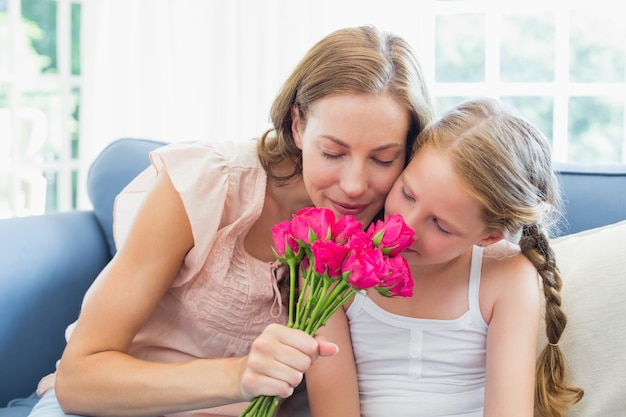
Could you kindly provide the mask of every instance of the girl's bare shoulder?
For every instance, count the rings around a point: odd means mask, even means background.
[[[483,253],[483,275],[487,274],[491,275],[524,276],[537,276],[537,271],[531,260],[522,253],[518,245],[503,240],[495,244],[485,247]]]
[[[481,276],[481,307],[491,306],[486,311],[490,311],[496,303],[502,302],[503,304],[512,303],[516,304],[523,299],[530,301],[539,300],[539,278],[537,270],[533,264],[521,251],[518,246],[508,242],[501,242],[485,248],[483,255],[483,264]]]

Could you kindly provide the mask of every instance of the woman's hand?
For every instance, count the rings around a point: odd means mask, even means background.
[[[242,359],[241,382],[242,397],[249,400],[259,395],[278,396],[284,398],[291,396],[295,387],[301,383],[304,374],[315,361],[321,356],[332,356],[338,352],[338,346],[321,338],[314,338],[302,331],[289,328],[283,325],[270,324],[253,343],[249,355]]]

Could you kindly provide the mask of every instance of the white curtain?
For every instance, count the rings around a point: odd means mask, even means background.
[[[408,0],[381,1],[377,0],[338,1],[332,0],[83,0],[81,36],[82,81],[81,100],[81,153],[87,166],[106,144],[119,137],[138,137],[159,139],[164,141],[244,139],[259,135],[268,125],[268,113],[272,100],[283,80],[313,43],[337,28],[371,23],[382,29],[392,31],[415,43],[419,40],[419,14],[430,1]]]

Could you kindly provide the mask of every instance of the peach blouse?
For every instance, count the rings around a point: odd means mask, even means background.
[[[286,311],[283,307],[277,283],[282,265],[277,261],[269,263],[258,260],[244,250],[244,239],[248,231],[260,215],[263,207],[267,177],[256,155],[256,140],[237,142],[218,142],[212,143],[186,142],[169,144],[151,153],[152,165],[134,179],[117,197],[115,206],[114,233],[118,247],[125,239],[132,219],[158,171],[165,170],[180,195],[189,218],[195,243],[185,259],[172,286],[165,295],[152,315],[135,337],[129,353],[135,357],[158,362],[181,361],[196,358],[240,357],[247,354],[254,340],[269,323],[287,323]],[[239,403],[207,410],[176,414],[183,416],[217,415],[238,416],[247,403]],[[69,339],[73,324],[65,334]]]

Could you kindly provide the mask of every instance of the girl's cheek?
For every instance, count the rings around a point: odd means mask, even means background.
[[[402,192],[399,188],[394,188],[392,192],[393,192],[393,197],[392,202],[394,213],[399,214],[403,217],[405,222],[411,227],[414,228],[415,226],[415,206],[408,201],[405,197]]]
[[[388,216],[395,214],[400,214],[404,216],[405,218],[404,213],[400,212],[395,196],[393,194],[393,189],[385,201],[385,215]]]

